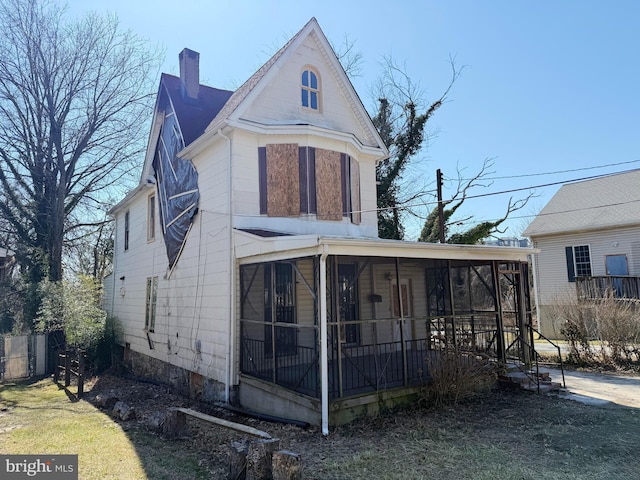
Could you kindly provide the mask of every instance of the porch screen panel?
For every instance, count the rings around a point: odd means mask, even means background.
[[[341,167],[341,153],[322,149],[316,149],[315,153],[317,212],[317,219],[324,220],[340,221],[343,217],[342,202]]]
[[[271,216],[299,216],[300,210],[300,198],[298,144],[268,144],[266,148],[266,168],[267,214]]]

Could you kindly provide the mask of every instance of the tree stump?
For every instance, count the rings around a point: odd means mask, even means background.
[[[287,450],[280,450],[273,453],[272,462],[272,470],[273,480],[302,480],[302,467],[300,455],[294,452]]]
[[[272,458],[273,452],[277,451],[280,447],[280,439],[260,439],[250,443],[247,458],[246,480],[270,480],[273,478],[272,471]]]
[[[178,410],[177,408],[172,407],[168,408],[161,426],[161,430],[163,434],[170,438],[176,438],[185,435],[188,431],[186,423],[186,415]]]
[[[232,441],[229,447],[229,467],[228,480],[245,480],[246,474],[247,455],[249,450],[249,443],[247,440],[243,439],[244,440]]]

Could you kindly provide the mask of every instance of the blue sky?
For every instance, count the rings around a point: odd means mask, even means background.
[[[314,15],[330,41],[339,45],[347,34],[363,56],[362,74],[352,82],[369,111],[374,111],[373,85],[380,74],[382,56],[391,55],[421,87],[425,100],[437,99],[450,81],[450,55],[464,70],[449,95],[449,100],[430,122],[431,145],[421,153],[418,173],[433,178],[439,167],[447,178],[456,178],[458,169],[463,169],[463,176],[474,174],[486,158],[494,158],[493,177],[519,177],[494,180],[491,186],[474,192],[482,194],[558,182],[640,167],[640,36],[638,30],[640,3],[632,0],[610,2],[589,0],[539,1],[495,0],[349,1],[302,2],[267,0],[172,0],[94,0],[90,2],[70,0],[71,14],[91,10],[116,13],[122,25],[166,49],[165,73],[178,73],[177,55],[184,46],[200,52],[200,69],[202,82],[218,88],[234,89],[242,83],[282,44]],[[522,199],[528,191],[468,200],[463,215],[474,215],[476,221],[494,219],[502,216],[510,196]],[[509,221],[507,235],[518,235],[560,187],[554,186],[535,188],[536,197]],[[408,224],[408,239],[414,239],[420,228],[419,221]],[[560,174],[537,175],[566,170],[579,170]]]

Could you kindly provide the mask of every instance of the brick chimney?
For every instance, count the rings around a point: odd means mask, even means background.
[[[199,53],[189,49],[185,48],[179,53],[180,77],[185,100],[197,100],[199,91]]]

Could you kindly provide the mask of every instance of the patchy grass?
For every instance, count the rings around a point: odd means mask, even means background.
[[[406,480],[432,478],[443,480],[538,480],[542,479],[583,480],[625,480],[636,477],[640,469],[640,435],[640,409],[615,406],[589,406],[566,400],[511,391],[500,391],[448,408],[415,408],[369,419],[362,419],[344,427],[332,428],[329,437],[324,437],[315,429],[304,430],[293,426],[268,423],[239,417],[228,417],[268,432],[281,440],[282,447],[302,454],[305,480]],[[172,479],[225,478],[227,461],[226,445],[239,434],[197,421],[191,424],[192,436],[178,440],[167,440],[147,430],[142,420],[123,423],[116,422],[86,401],[73,402],[48,379],[38,382],[0,386],[0,402],[5,410],[0,413],[0,451],[10,453],[79,453],[81,479]],[[101,387],[105,392],[115,390],[123,398],[141,412],[159,411],[171,406],[189,406],[203,408],[156,386],[106,376],[95,385],[88,399]]]
[[[48,379],[35,382],[5,383],[0,386],[0,451],[9,454],[79,454],[79,476],[83,479],[178,479],[209,478],[206,469],[199,466],[197,457],[190,453],[177,450],[174,446],[142,431],[129,433],[121,425],[86,401],[77,401]]]

